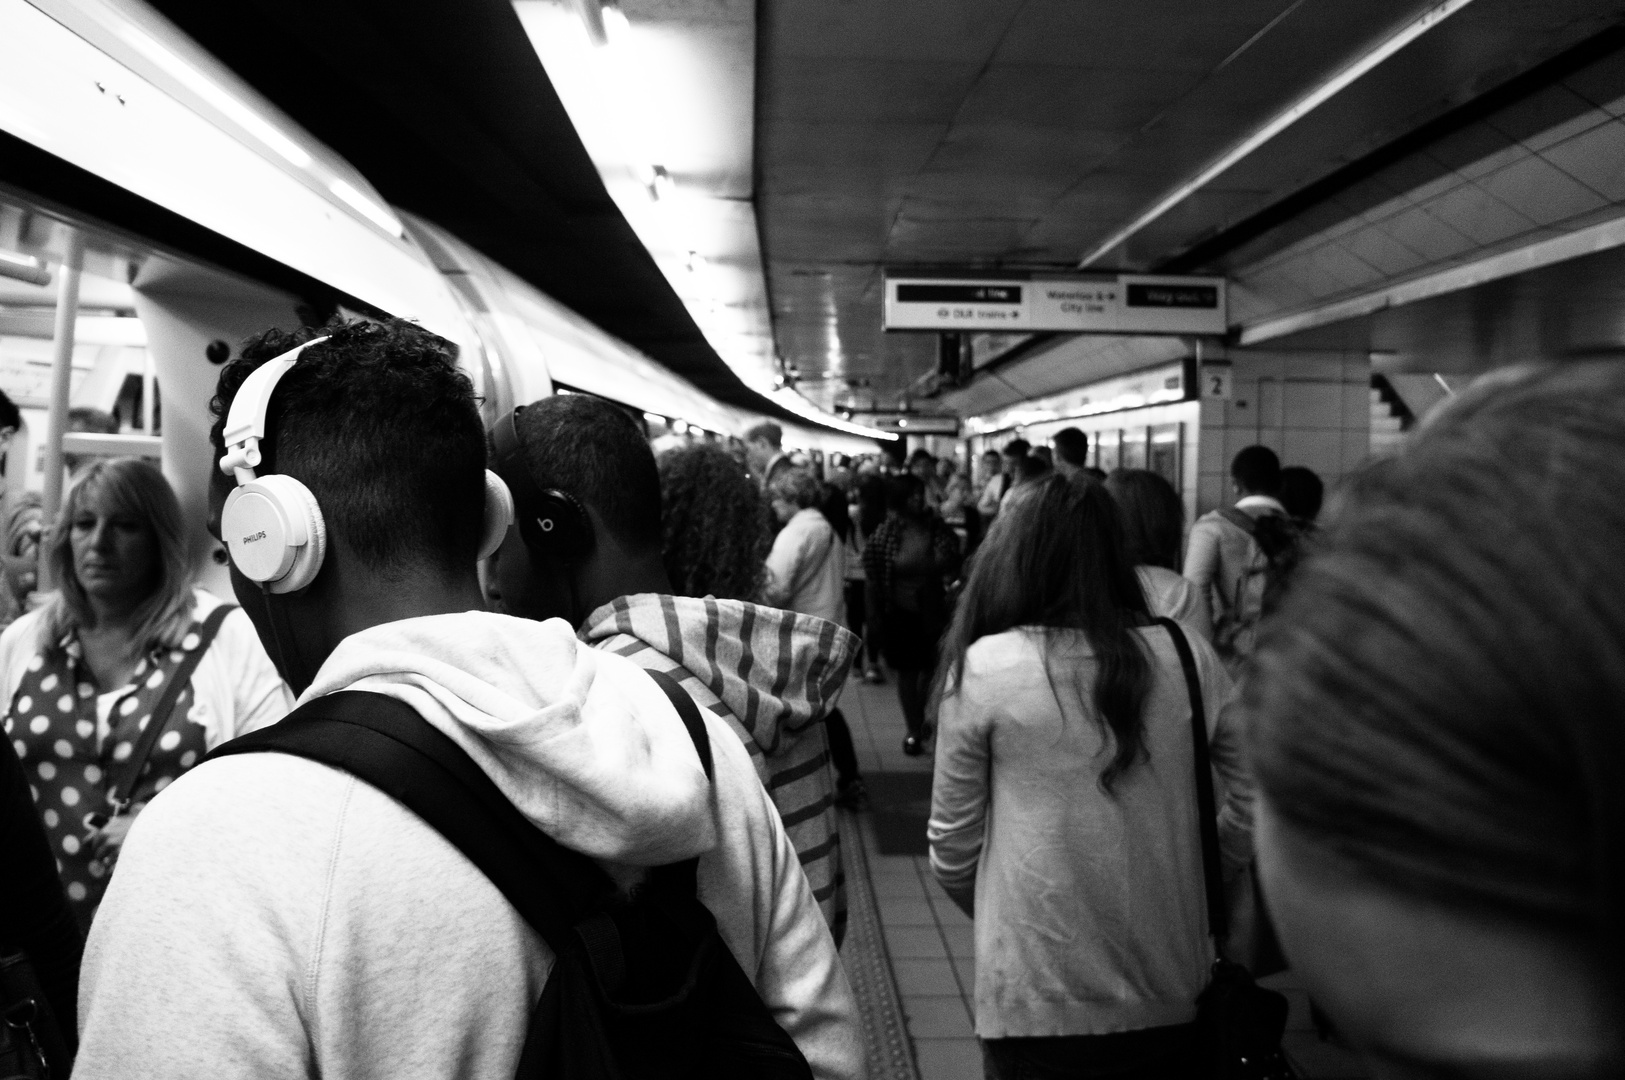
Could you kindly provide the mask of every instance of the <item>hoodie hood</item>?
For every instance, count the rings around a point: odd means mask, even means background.
[[[635,866],[657,866],[694,857],[716,846],[716,834],[709,783],[684,725],[659,687],[630,661],[582,646],[563,619],[535,622],[487,612],[472,611],[404,620],[372,627],[344,639],[324,664],[299,703],[341,690],[373,691],[403,701],[463,748],[525,816],[563,846],[611,862]]]
[[[740,601],[650,594],[624,596],[593,611],[580,632],[584,641],[625,654],[630,650],[616,639],[623,636],[663,654],[703,683],[735,716],[766,755],[779,754],[782,744],[823,719],[836,703],[850,669],[858,638],[839,625],[819,618]]]

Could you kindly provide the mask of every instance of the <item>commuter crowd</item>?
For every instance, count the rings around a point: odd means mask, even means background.
[[[558,395],[513,410],[488,431],[453,346],[409,322],[334,322],[321,329],[265,332],[222,369],[213,405],[210,531],[227,553],[232,599],[197,588],[198,551],[160,469],[135,457],[80,460],[55,521],[22,491],[0,499],[0,670],[7,708],[0,762],[1,1075],[110,1077],[864,1076],[857,1008],[838,950],[847,926],[845,822],[870,801],[839,699],[852,679],[895,685],[906,755],[933,755],[928,847],[936,881],[975,924],[975,1026],[989,1078],[1292,1076],[1279,1047],[1285,1002],[1253,980],[1292,964],[1326,1021],[1384,1076],[1620,1076],[1625,1054],[1625,590],[1614,583],[1625,503],[1625,370],[1607,360],[1523,370],[1451,399],[1394,456],[1374,460],[1333,488],[1259,444],[1233,455],[1227,503],[1188,522],[1187,499],[1155,470],[1091,468],[1089,433],[1068,427],[1040,446],[1016,438],[970,462],[928,452],[816,461],[787,450],[778,425],[761,423],[734,446],[701,438],[655,452],[634,415],[592,395]],[[21,421],[0,399],[0,438]]]

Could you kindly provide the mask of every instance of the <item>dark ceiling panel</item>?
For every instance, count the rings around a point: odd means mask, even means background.
[[[388,201],[438,223],[562,303],[669,367],[711,396],[738,406],[788,418],[782,409],[747,388],[717,356],[609,196],[507,0],[389,0],[245,0],[227,5],[205,0],[154,0],[158,9],[301,125],[357,167]]]
[[[1431,5],[1432,0],[1235,0],[1222,4],[1177,0],[1010,0],[907,0],[880,4],[835,0],[763,0],[759,29],[758,209],[780,347],[806,370],[832,364],[880,392],[902,393],[935,365],[932,337],[880,333],[880,268],[951,262],[965,268],[1066,266],[1302,94]],[[1595,33],[1625,13],[1621,0],[1477,0],[1137,235],[1110,263],[1145,268],[1212,245],[1258,215]],[[1434,240],[1495,233],[1528,216],[1513,205],[1528,185],[1509,175],[1506,195],[1488,198],[1471,221],[1428,223]],[[1360,280],[1405,255],[1394,250],[1329,254],[1312,270],[1326,282]],[[861,122],[861,115],[908,116],[916,133],[942,132],[926,158],[887,145],[896,127]],[[1329,225],[1352,198],[1308,200],[1295,209]],[[1407,188],[1398,156],[1388,162],[1397,174],[1373,181],[1368,197]],[[847,121],[829,128],[809,121],[822,112]],[[827,185],[835,199],[810,199],[810,184]],[[894,95],[909,84],[922,88],[901,101]],[[1465,143],[1440,154],[1471,153]]]

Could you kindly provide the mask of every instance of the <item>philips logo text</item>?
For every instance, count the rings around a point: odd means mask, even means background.
[[[266,532],[263,530],[254,534],[243,537],[241,542],[246,545],[262,540],[266,538]]]

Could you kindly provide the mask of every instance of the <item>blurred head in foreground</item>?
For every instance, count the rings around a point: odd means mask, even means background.
[[[1399,456],[1378,461],[1350,480],[1323,522],[1326,547],[1303,566],[1276,619],[1267,624],[1242,688],[1260,787],[1258,850],[1265,889],[1286,951],[1317,1001],[1366,1052],[1379,1076],[1585,1077],[1621,1075],[1625,977],[1625,559],[1625,365],[1609,362],[1564,364],[1462,395]]]

